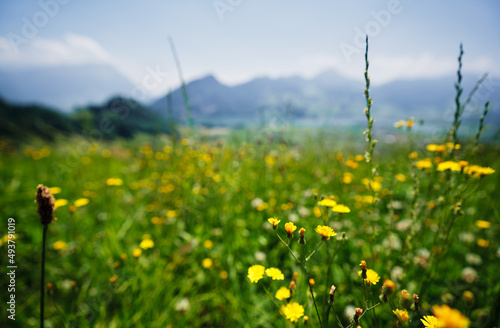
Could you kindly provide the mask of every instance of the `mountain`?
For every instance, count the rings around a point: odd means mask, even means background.
[[[56,108],[67,113],[77,106],[104,101],[113,95],[129,95],[134,86],[130,82],[111,66],[102,64],[89,65],[45,67],[19,69],[5,68],[0,68],[0,95],[8,101],[25,104],[36,103]]]
[[[192,116],[197,123],[223,125],[254,124],[263,119],[267,121],[276,120],[328,125],[364,124],[365,120],[363,110],[365,106],[364,91],[364,82],[349,80],[332,71],[327,71],[309,80],[298,76],[274,79],[263,77],[235,86],[227,86],[221,83],[212,75],[188,83],[187,87]],[[456,77],[452,75],[436,79],[400,80],[370,88],[371,96],[374,100],[372,110],[378,124],[388,126],[399,120],[412,116],[418,119],[446,124],[453,119],[455,90],[454,86]],[[490,99],[493,107],[500,104],[500,90],[494,87],[494,80],[489,79],[476,95],[464,114],[464,121],[477,122],[486,99]],[[181,121],[186,119],[182,92],[180,88],[172,92],[174,116]],[[477,81],[477,76],[464,75],[462,102]],[[166,95],[150,105],[157,112],[167,116]],[[488,119],[499,123],[500,117],[498,111],[491,111]]]
[[[17,142],[32,137],[36,137],[47,140],[54,140],[58,137],[72,135],[79,135],[92,140],[112,139],[117,137],[130,138],[139,133],[150,134],[169,133],[168,122],[154,112],[131,99],[115,97],[102,104],[79,109],[71,114],[61,112],[38,105],[22,105],[10,103],[0,98],[0,138],[6,138]]]

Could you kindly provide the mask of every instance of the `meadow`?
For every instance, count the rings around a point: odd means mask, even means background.
[[[13,323],[3,311],[0,321],[2,326],[30,327],[39,325],[40,286],[45,290],[45,327],[482,327],[493,327],[500,324],[500,297],[499,192],[499,144],[481,141],[479,136],[459,136],[452,127],[449,134],[431,136],[415,132],[418,123],[409,117],[395,123],[392,142],[374,142],[385,138],[372,128],[371,98],[367,86],[367,143],[361,130],[351,137],[326,129],[260,127],[234,131],[222,136],[207,136],[187,129],[178,137],[140,135],[131,140],[91,141],[82,137],[58,138],[49,144],[36,139],[21,145],[5,140],[0,143],[1,206],[5,230],[8,216],[15,219],[16,319]],[[49,187],[55,199],[55,221],[48,224],[44,287],[40,285],[42,229],[34,200],[39,183]],[[0,241],[1,264],[8,263],[8,234]],[[2,296],[9,281],[2,280]]]

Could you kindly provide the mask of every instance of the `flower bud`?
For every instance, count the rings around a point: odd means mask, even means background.
[[[332,285],[330,290],[329,297],[329,302],[330,304],[334,304],[335,303],[334,298],[334,296],[336,288],[334,285]]]
[[[301,245],[305,245],[305,243],[306,243],[304,234],[306,230],[307,229],[301,228],[299,231],[299,238],[300,236],[299,242]]]
[[[410,309],[410,308],[412,304],[412,299],[410,295],[407,290],[403,290],[401,294],[400,304],[403,309]]]
[[[366,280],[367,278],[367,265],[365,261],[363,259],[360,264],[360,265],[362,269],[361,276],[363,280]]]
[[[463,296],[464,301],[467,307],[471,308],[474,304],[475,299],[474,294],[470,291],[466,290],[468,291],[464,291]]]

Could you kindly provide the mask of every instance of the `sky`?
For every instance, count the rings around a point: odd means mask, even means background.
[[[186,82],[212,73],[222,83],[234,85],[259,77],[286,77],[296,75],[310,78],[327,69],[333,69],[351,79],[362,79],[364,67],[364,36],[368,34],[370,41],[370,73],[373,84],[382,84],[399,79],[432,78],[453,74],[456,70],[460,42],[464,47],[464,71],[480,75],[486,71],[495,76],[500,76],[500,0],[475,1],[463,0],[341,0],[185,0],[181,1],[93,0],[62,0],[18,1],[0,0],[0,66],[13,69],[29,67],[105,63],[113,66],[135,85],[141,85],[150,74],[158,82],[148,88],[149,95],[154,98],[179,85],[179,78],[168,40],[169,35],[174,41]]]

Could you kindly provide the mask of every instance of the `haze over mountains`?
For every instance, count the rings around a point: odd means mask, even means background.
[[[349,80],[332,71],[326,71],[309,80],[298,76],[274,79],[262,77],[234,86],[226,86],[210,75],[187,84],[192,116],[197,124],[236,126],[234,125],[259,124],[262,120],[309,125],[346,125],[365,124],[363,110],[365,103],[363,94],[364,82]],[[113,96],[121,95],[129,98],[134,86],[111,66],[103,65],[76,66],[26,69],[22,71],[5,69],[0,70],[0,96],[11,102],[22,103],[37,103],[68,112],[77,107],[103,103]],[[391,125],[396,121],[412,116],[430,122],[446,124],[453,116],[456,77],[452,75],[436,79],[400,80],[371,88],[371,95],[374,100],[373,111],[378,124]],[[489,118],[490,122],[500,122],[500,116],[495,108],[500,102],[500,84],[490,77],[472,100],[470,108],[464,115],[464,120],[479,118],[485,100],[491,99],[493,109]],[[174,116],[183,122],[186,118],[181,88],[173,90],[172,99]],[[147,105],[163,116],[167,116],[167,101],[165,96]],[[465,98],[479,77],[465,74],[463,81]]]

